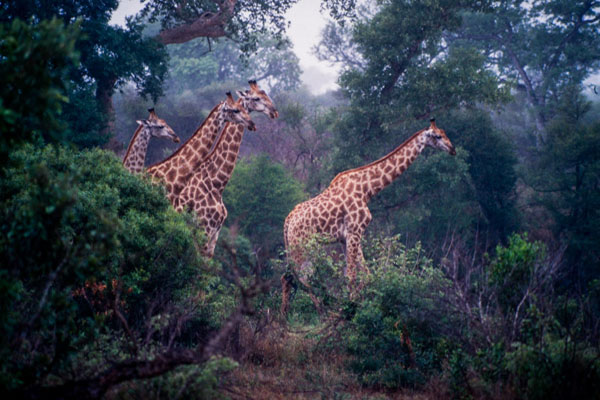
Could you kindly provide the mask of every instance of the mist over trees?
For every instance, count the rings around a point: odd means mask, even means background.
[[[140,13],[121,27],[108,24],[118,0],[14,0],[0,4],[0,221],[1,393],[19,398],[345,398],[524,399],[600,398],[600,102],[598,96],[600,49],[600,2],[592,0],[474,1],[428,0],[322,1],[322,10],[332,17],[313,52],[322,60],[340,68],[339,89],[315,96],[302,84],[300,62],[286,33],[285,14],[296,1],[146,0]],[[251,114],[258,130],[245,133],[239,159],[222,197],[229,214],[213,260],[200,255],[205,232],[191,213],[176,213],[166,199],[164,186],[125,171],[119,160],[150,106],[185,142],[228,91],[243,90],[255,78],[277,106],[279,119]],[[295,205],[323,191],[338,173],[380,159],[428,124],[433,117],[457,149],[454,157],[427,148],[400,177],[368,203],[373,217],[362,243],[370,275],[359,277],[364,287],[356,296],[348,291],[343,250],[316,237],[306,245],[308,286],[299,281],[284,254],[283,221]],[[157,140],[150,143],[146,165],[163,160],[180,145]],[[287,319],[278,314],[281,299],[280,278],[294,281],[294,294]],[[321,315],[314,309],[309,294],[322,301]]]

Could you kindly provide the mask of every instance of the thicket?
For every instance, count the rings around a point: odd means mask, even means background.
[[[7,178],[2,181],[2,231],[0,246],[3,261],[2,278],[2,386],[7,390],[91,378],[111,363],[133,358],[152,358],[170,348],[196,342],[220,326],[234,301],[222,286],[216,274],[208,272],[205,262],[195,250],[204,240],[196,227],[170,207],[162,188],[128,173],[110,151],[94,150],[81,152],[52,146],[39,149],[29,146],[11,154],[11,167],[5,170]]]
[[[555,288],[563,274],[556,254],[549,253],[545,245],[529,238],[527,234],[510,235],[506,246],[499,245],[482,263],[469,266],[435,265],[420,245],[406,249],[400,236],[373,238],[365,242],[365,253],[371,274],[363,277],[366,283],[359,297],[351,297],[345,289],[343,274],[344,261],[314,241],[307,249],[313,268],[309,289],[319,297],[330,318],[321,333],[318,350],[347,355],[345,365],[365,387],[383,390],[418,389],[436,398],[507,398],[530,399],[598,398],[598,384],[600,377],[600,350],[598,346],[598,281],[591,282],[584,296],[557,295]],[[290,320],[293,324],[314,322],[318,317],[309,299],[301,295],[292,305]]]

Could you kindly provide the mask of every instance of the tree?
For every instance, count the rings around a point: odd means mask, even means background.
[[[251,239],[252,243],[260,249],[263,256],[276,256],[278,247],[282,245],[284,219],[294,206],[305,198],[299,183],[289,176],[283,167],[270,161],[266,156],[259,156],[253,159],[238,161],[231,179],[225,190],[223,196],[228,209],[227,225],[239,227],[240,232]]]
[[[0,24],[0,100],[0,165],[6,165],[8,154],[16,146],[22,143],[42,140],[48,142],[60,142],[65,139],[63,132],[64,126],[60,113],[68,100],[66,96],[68,89],[66,82],[69,70],[78,62],[74,49],[78,34],[78,25],[64,27],[61,21],[56,20],[44,21],[35,26],[28,25],[20,20],[13,21],[9,24]]]
[[[209,45],[199,38],[183,44],[169,46],[170,63],[169,72],[169,85],[173,92],[184,90],[197,90],[218,82],[233,82],[245,87],[249,78],[265,83],[270,88],[269,95],[274,95],[279,92],[296,89],[300,83],[300,73],[299,60],[292,50],[289,40],[279,41],[271,37],[262,37],[255,54],[245,55],[231,40],[216,40]]]
[[[554,119],[548,123],[546,141],[540,151],[539,158],[534,166],[529,182],[537,193],[538,202],[549,211],[551,217],[550,224],[556,238],[568,245],[566,253],[570,267],[570,283],[579,284],[583,289],[593,279],[600,277],[599,271],[600,261],[600,236],[596,228],[600,222],[600,124],[596,121],[587,121],[587,115],[591,106],[580,93],[580,87],[570,87],[564,94]]]
[[[468,152],[467,161],[469,168],[469,175],[475,189],[475,195],[486,221],[480,227],[488,230],[489,238],[492,242],[502,241],[518,228],[518,214],[516,208],[516,186],[517,176],[515,168],[517,161],[513,146],[495,127],[489,115],[483,110],[454,111],[444,119],[444,126],[447,133],[452,138],[455,144],[465,148]]]
[[[600,64],[600,34],[598,29],[600,22],[600,2],[593,0],[566,1],[562,0],[543,1],[539,0],[531,1],[518,0],[493,2],[487,7],[477,10],[468,10],[463,15],[463,27],[454,35],[448,35],[449,39],[460,39],[478,47],[487,54],[487,62],[497,69],[502,80],[517,83],[517,88],[525,92],[528,103],[535,118],[538,139],[543,139],[546,126],[557,107],[563,91],[569,86],[581,84]]]
[[[460,27],[460,14],[471,2],[442,1],[430,2],[387,1],[382,3],[373,16],[358,20],[353,28],[352,35],[357,50],[363,59],[362,66],[344,71],[339,82],[352,104],[340,120],[338,131],[343,132],[338,141],[341,152],[339,169],[357,165],[379,153],[384,153],[381,149],[382,142],[394,136],[402,124],[421,119],[454,107],[481,102],[493,103],[505,97],[506,91],[498,88],[498,83],[492,72],[485,69],[483,55],[461,47],[447,49],[442,38],[443,32]]]
[[[112,122],[113,114],[112,95],[114,91],[128,81],[134,81],[140,94],[144,96],[149,95],[155,99],[162,93],[161,85],[166,75],[166,53],[162,45],[151,38],[144,37],[142,33],[143,25],[129,20],[126,29],[109,25],[110,16],[118,5],[118,0],[109,0],[100,2],[91,0],[65,0],[49,2],[38,0],[10,0],[3,3],[0,22],[8,22],[19,19],[36,24],[41,21],[55,17],[60,19],[67,25],[79,20],[81,34],[75,45],[81,64],[71,69],[69,76],[72,103],[65,107],[65,118],[71,127],[70,135],[74,142],[87,146],[104,143],[112,133]],[[79,134],[81,130],[87,131],[86,140],[82,142]],[[99,126],[89,126],[90,121]],[[97,133],[90,135],[90,131]],[[102,118],[97,117],[98,112]]]
[[[235,253],[232,249],[231,282],[208,269],[196,250],[203,237],[186,214],[176,213],[166,199],[163,188],[126,171],[112,152],[98,149],[79,151],[58,146],[48,146],[42,149],[27,147],[11,153],[12,161],[0,183],[0,252],[3,262],[0,266],[0,369],[0,390],[12,398],[102,398],[107,390],[123,382],[165,375],[180,366],[189,366],[194,374],[208,374],[207,386],[216,379],[215,375],[228,361],[213,361],[212,372],[202,370],[212,356],[222,352],[226,340],[245,314],[251,313],[253,298],[267,287],[260,278],[239,280],[246,275],[235,267]],[[181,382],[167,377],[163,383],[181,393]],[[131,385],[121,389],[131,393]],[[252,270],[257,278],[261,271]]]
[[[175,0],[148,0],[142,15],[149,18],[151,22],[160,21],[162,29],[156,38],[163,44],[183,43],[199,37],[213,38],[228,37],[242,43],[242,51],[256,49],[258,36],[269,32],[279,37],[285,31],[286,25],[284,16],[286,12],[297,0],[194,0],[182,2]],[[323,0],[323,7],[329,9],[330,13],[334,18],[339,19],[349,15],[354,8],[355,0]]]

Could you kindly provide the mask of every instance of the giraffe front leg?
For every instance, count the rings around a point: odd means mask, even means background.
[[[216,247],[217,238],[213,233],[208,239],[206,245],[205,243],[204,254],[205,256],[211,258],[214,256],[214,252]]]
[[[366,267],[361,244],[361,234],[351,234],[346,239],[346,260],[347,266],[346,275],[349,281],[349,287],[351,294],[361,289],[359,288],[355,288],[355,283],[358,268],[359,270],[368,272]]]
[[[207,228],[207,242],[205,246],[205,255],[211,259],[214,255],[215,250],[218,239],[220,232],[221,228],[220,226],[218,227],[212,227],[209,231]]]
[[[216,209],[205,210],[203,218],[206,227],[207,241],[204,252],[206,256],[211,258],[213,257],[220,231],[227,216],[227,210],[223,204],[218,204]]]
[[[283,274],[281,278],[282,288],[282,300],[280,312],[284,321],[289,310],[290,299],[291,295],[292,289],[296,290],[298,285],[294,283],[294,275],[288,272]],[[309,283],[306,279],[298,278],[311,299],[319,316],[321,317],[325,314],[320,300],[314,293]]]
[[[293,279],[294,279],[292,274],[288,272],[281,275],[282,293],[282,299],[280,309],[280,314],[283,322],[284,320],[285,322],[289,308],[289,304],[291,293],[293,286]]]

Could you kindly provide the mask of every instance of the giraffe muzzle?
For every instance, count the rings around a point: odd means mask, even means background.
[[[248,125],[248,130],[252,131],[256,131],[256,126],[254,122],[252,121],[250,121]]]

